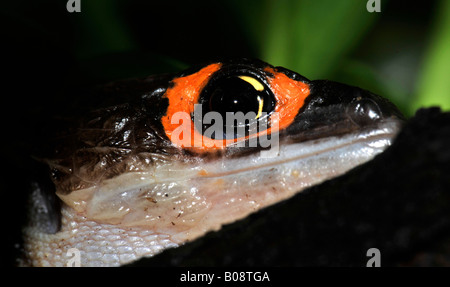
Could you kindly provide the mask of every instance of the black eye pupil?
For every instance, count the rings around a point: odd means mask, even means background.
[[[209,107],[211,111],[215,111],[221,114],[225,118],[227,112],[242,112],[245,114],[252,112],[258,113],[260,102],[257,98],[264,99],[258,94],[262,92],[258,92],[253,85],[237,77],[233,77],[222,80],[211,94],[209,102]]]
[[[207,133],[207,136],[217,139],[222,138],[237,138],[257,132],[259,128],[257,123],[264,120],[267,128],[267,116],[274,110],[275,104],[275,98],[271,90],[258,79],[253,76],[243,75],[238,74],[217,79],[211,82],[205,88],[201,95],[200,103],[202,104],[203,117],[210,112],[214,112],[220,114],[223,125],[223,132],[215,132],[212,134]],[[205,135],[205,131],[212,125],[204,124],[196,127]],[[235,117],[228,121],[231,112]]]

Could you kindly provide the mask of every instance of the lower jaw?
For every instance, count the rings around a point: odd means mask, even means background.
[[[72,257],[66,252],[72,247],[80,251],[81,266],[117,266],[131,262],[145,256],[152,256],[169,247],[174,247],[199,237],[212,230],[218,230],[223,225],[243,218],[265,207],[288,198],[308,187],[343,174],[349,170],[371,159],[388,147],[398,128],[398,123],[389,122],[368,133],[307,142],[280,147],[280,154],[287,153],[292,156],[274,160],[268,159],[262,164],[256,161],[257,167],[235,168],[242,166],[248,166],[249,160],[237,159],[219,163],[210,163],[203,168],[209,172],[202,176],[180,180],[173,190],[177,196],[159,202],[159,209],[168,211],[161,216],[155,202],[149,203],[154,213],[150,216],[142,210],[142,198],[157,198],[157,194],[146,191],[142,194],[131,194],[131,190],[143,190],[137,187],[128,191],[135,199],[139,199],[140,208],[126,215],[114,224],[103,218],[92,218],[87,211],[80,214],[70,207],[65,205],[62,210],[63,218],[62,230],[55,234],[45,234],[34,228],[28,228],[25,233],[25,247],[29,260],[22,263],[43,266],[65,266]],[[182,202],[185,206],[176,205],[175,202]]]
[[[134,227],[124,227],[108,224],[103,224],[90,220],[80,215],[67,205],[62,207],[62,228],[58,233],[52,234],[42,233],[37,227],[29,227],[24,230],[24,257],[18,261],[20,266],[41,266],[45,267],[56,266],[72,266],[78,262],[80,266],[89,267],[113,267],[129,263],[144,257],[152,256],[167,248],[178,246],[182,242],[175,242],[169,234],[159,233],[144,228]]]

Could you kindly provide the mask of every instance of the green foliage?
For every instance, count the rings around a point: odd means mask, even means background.
[[[376,18],[376,13],[368,13],[365,4],[360,1],[350,0],[342,0],[338,1],[332,0],[305,0],[301,1],[295,0],[266,0],[262,1],[235,1],[235,9],[242,9],[242,14],[245,18],[245,24],[243,28],[247,30],[248,35],[254,35],[254,41],[258,48],[260,57],[273,64],[283,66],[298,71],[313,79],[329,76],[337,67],[344,57],[358,42]]]
[[[446,0],[441,0],[438,11],[439,11],[435,24],[432,39],[430,42],[427,53],[423,60],[423,65],[420,79],[417,86],[417,93],[415,98],[409,107],[409,111],[412,112],[422,106],[439,106],[445,110],[450,110],[450,1]]]
[[[407,75],[403,77],[417,79],[418,85],[413,83],[403,84],[379,71],[372,63],[353,57],[365,48],[363,42],[385,12],[385,8],[389,9],[389,1],[382,1],[382,13],[369,13],[366,9],[366,1],[344,0],[290,0],[232,1],[234,8],[239,11],[238,15],[242,18],[243,28],[255,46],[259,57],[275,65],[280,65],[299,72],[312,79],[327,78],[342,81],[371,90],[391,99],[408,116],[413,115],[418,108],[426,106],[436,105],[446,109],[450,109],[450,82],[448,78],[450,74],[450,0],[441,0],[438,11],[440,11],[433,29],[425,32],[434,36],[426,43],[428,51],[421,61],[423,68],[416,71],[406,71]],[[388,46],[391,40],[398,41],[394,38],[402,38],[404,35],[386,30],[383,36],[377,39],[379,47]],[[379,56],[375,61],[390,61]],[[403,69],[397,67],[391,74]],[[403,56],[398,52],[398,57]],[[397,75],[397,79],[403,76]]]

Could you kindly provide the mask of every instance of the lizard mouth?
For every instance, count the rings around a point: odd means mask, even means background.
[[[211,230],[217,230],[224,224],[233,222],[276,202],[286,199],[310,186],[339,175],[369,160],[386,149],[400,128],[400,121],[393,119],[377,122],[376,128],[340,136],[336,136],[296,143],[286,143],[281,141],[279,146],[272,151],[260,151],[268,153],[275,152],[276,156],[262,156],[256,153],[243,157],[227,158],[191,165],[178,163],[166,164],[148,172],[127,173],[106,181],[96,186],[66,194],[58,194],[65,204],[71,207],[78,213],[93,221],[127,227],[139,227],[169,234],[182,241],[191,240]]]
[[[131,262],[145,256],[152,256],[167,248],[174,247],[199,237],[211,230],[217,230],[224,224],[233,222],[271,204],[288,198],[310,186],[341,174],[371,159],[389,146],[400,128],[401,122],[393,118],[378,122],[377,127],[366,131],[290,144],[281,142],[277,157],[263,158],[256,154],[245,157],[212,161],[206,164],[191,167],[176,165],[161,167],[154,176],[144,172],[124,174],[116,178],[108,180],[100,186],[58,195],[65,203],[62,208],[62,229],[54,234],[41,233],[38,227],[29,226],[25,231],[29,262],[22,262],[23,265],[51,266],[65,264],[70,258],[65,255],[68,249],[75,248],[80,251],[82,266],[117,266]],[[238,168],[241,164],[246,166]]]

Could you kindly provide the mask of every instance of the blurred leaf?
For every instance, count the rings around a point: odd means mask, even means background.
[[[185,64],[178,61],[167,56],[150,51],[145,52],[141,50],[138,41],[134,40],[133,34],[121,10],[124,0],[97,0],[95,1],[86,1],[82,3],[81,13],[74,13],[73,16],[78,25],[75,25],[75,33],[78,39],[76,53],[78,61],[79,74],[83,76],[82,80],[90,82],[98,82],[107,81],[125,78],[142,77],[154,74],[175,72],[186,68]]]
[[[347,82],[353,85],[356,85],[362,88],[382,96],[388,98],[403,112],[408,110],[409,102],[407,100],[408,91],[397,82],[391,80],[367,63],[355,60],[345,60],[342,64],[335,80],[346,83]],[[405,115],[409,117],[409,114]]]
[[[439,15],[437,17],[436,23],[428,51],[424,61],[420,80],[418,81],[417,92],[417,96],[410,106],[410,110],[413,111],[420,107],[429,106],[439,106],[445,110],[450,110],[450,1],[446,0],[441,0],[438,10]]]
[[[129,51],[137,48],[131,36],[132,35],[125,24],[119,12],[119,1],[115,0],[97,0],[95,1],[83,1],[81,5],[81,13],[74,13],[73,16],[79,22],[80,32],[77,45],[77,53],[79,58],[88,58],[107,53]]]
[[[337,1],[333,0],[324,0],[320,1],[312,0],[266,0],[262,1],[234,1],[234,5],[244,19],[248,36],[255,44],[259,48],[258,53],[260,58],[272,64],[284,66],[313,79],[328,77],[343,58],[358,42],[361,37],[375,19],[377,13],[369,13],[366,9],[366,1],[344,0]]]

